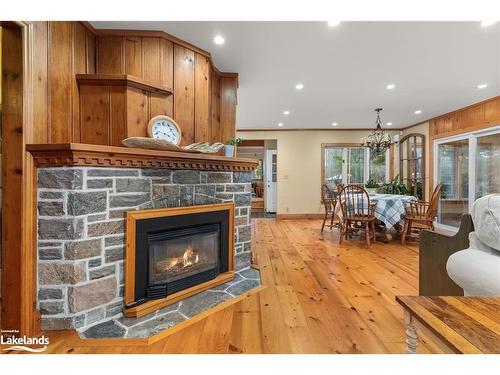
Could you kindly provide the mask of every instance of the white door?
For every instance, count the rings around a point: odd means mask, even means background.
[[[265,208],[267,212],[271,212],[275,213],[277,210],[277,150],[266,150],[266,166],[265,164],[266,171],[266,197]]]

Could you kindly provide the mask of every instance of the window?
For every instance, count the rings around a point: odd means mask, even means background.
[[[434,161],[434,186],[439,182],[443,184],[438,210],[437,222],[445,227],[458,228],[462,215],[469,212],[475,199],[488,194],[500,192],[500,126],[491,130],[474,132],[438,140],[434,142],[434,154],[437,156]]]
[[[374,181],[380,183],[387,181],[389,177],[389,156],[390,154],[388,150],[387,152],[377,155],[370,155],[369,179]]]
[[[371,156],[369,148],[358,147],[354,145],[346,147],[346,146],[323,144],[322,149],[323,164],[322,169],[323,183],[326,183],[330,189],[336,190],[336,185],[341,183],[344,184],[365,184],[369,178],[378,183],[384,183],[389,177],[389,150],[382,154],[377,156]]]
[[[422,134],[409,134],[401,139],[399,148],[400,160],[400,171],[399,175],[401,180],[407,187],[411,194],[421,199],[424,199],[425,189],[424,185],[425,177],[425,136]]]

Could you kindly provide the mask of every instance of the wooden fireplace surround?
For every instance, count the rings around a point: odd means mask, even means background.
[[[180,291],[166,297],[145,302],[141,304],[128,308],[124,308],[124,315],[128,317],[139,317],[150,313],[200,292],[230,281],[234,278],[234,203],[226,203],[194,206],[147,210],[133,211],[126,212],[126,243],[125,266],[125,305],[135,302],[135,273],[136,259],[135,255],[136,251],[136,221],[139,220],[160,217],[209,212],[229,210],[229,222],[228,271],[219,274],[216,278]]]

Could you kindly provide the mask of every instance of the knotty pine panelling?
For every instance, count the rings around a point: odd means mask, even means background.
[[[161,69],[162,65],[160,49],[160,38],[152,37],[146,37],[142,39],[142,57],[143,73],[143,77],[146,81],[153,82],[160,84],[161,82]]]
[[[194,52],[180,45],[174,45],[174,116],[176,121],[182,129],[182,145],[194,143],[194,66]]]
[[[134,75],[162,87],[172,88],[174,94],[167,97],[150,94],[149,107],[149,116],[163,114],[173,117],[180,126],[183,133],[183,144],[187,144],[197,141],[223,142],[235,135],[235,122],[237,77],[224,77],[225,82],[224,87],[226,100],[222,103],[221,94],[220,76],[213,68],[209,57],[192,49],[187,46],[178,44],[166,38],[158,36],[134,36],[128,33],[122,36],[98,36],[97,49],[97,73],[122,74]],[[223,125],[224,131],[221,130],[221,120],[222,104],[224,116]]]
[[[96,56],[97,64],[97,73],[102,74],[126,74],[125,69],[126,65],[124,61],[124,38],[116,36],[108,36],[102,37],[103,36],[97,38],[97,42],[96,46],[97,50]],[[129,61],[129,65],[133,63]]]
[[[213,70],[211,72],[210,86],[211,92],[211,97],[210,114],[211,118],[210,129],[210,141],[213,143],[222,141],[221,137],[220,126],[220,78],[218,74]]]
[[[81,125],[81,138],[84,143],[105,145],[109,144],[109,125],[108,125],[110,117],[110,90],[109,86],[89,86],[83,85],[80,87],[81,97],[81,117],[80,121]]]
[[[127,74],[132,75],[139,77],[143,77],[142,60],[142,38],[136,37],[124,37],[122,41],[124,57],[124,64],[125,68],[124,72]],[[117,66],[121,66],[121,59]],[[120,55],[123,52],[119,51]]]
[[[73,56],[73,35],[72,24],[69,22],[49,22],[48,68],[49,100],[49,120],[50,124],[49,133],[49,143],[62,143],[71,140],[72,136],[72,126],[73,118],[72,113],[74,109],[73,104],[73,82],[74,80],[72,54]]]
[[[195,55],[195,85],[194,100],[195,108],[194,112],[195,116],[194,123],[195,121],[195,128],[194,137],[196,142],[208,141],[210,138],[209,124],[210,126],[210,102],[211,96],[209,79],[210,71],[209,61],[207,57],[197,53]]]
[[[33,92],[33,113],[36,120],[33,129],[33,138],[35,143],[48,143],[49,116],[48,101],[48,22],[34,22],[33,27],[33,58],[33,80],[32,84]]]
[[[159,84],[164,87],[173,88],[173,77],[174,73],[173,66],[173,43],[167,40],[160,38],[156,38],[158,41],[158,50],[154,49],[159,54],[158,69],[158,74]],[[150,96],[149,109],[151,117],[158,115],[165,115],[173,117],[173,96],[171,95],[167,97],[151,93]],[[151,47],[155,47],[157,43],[148,43]],[[157,61],[156,57],[153,57],[151,61]],[[149,77],[153,76],[153,73],[148,73]],[[149,52],[143,56],[145,57],[152,52]]]
[[[95,36],[79,22],[33,22],[33,118],[35,119],[33,131],[33,143],[51,143],[80,142],[80,135],[79,92],[75,77],[77,73],[95,73]]]
[[[220,82],[220,91],[221,95],[220,102],[220,126],[221,140],[224,144],[228,140],[235,137],[236,131],[235,127],[236,117],[237,93],[237,82],[236,78],[230,77],[221,77]]]
[[[500,97],[496,97],[464,108],[429,120],[430,132],[431,137],[436,138],[463,133],[500,124]]]

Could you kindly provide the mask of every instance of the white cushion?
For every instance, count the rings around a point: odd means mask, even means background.
[[[476,200],[473,205],[471,213],[474,225],[476,235],[481,242],[489,247],[500,251],[500,194],[493,194],[491,195],[487,195]]]
[[[489,248],[484,247],[478,249],[472,248],[459,251],[450,256],[446,266],[448,274],[453,281],[458,285],[463,288],[466,296],[500,296],[500,252]]]

